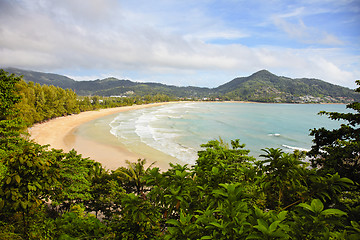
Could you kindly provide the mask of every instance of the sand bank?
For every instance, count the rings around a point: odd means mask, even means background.
[[[79,114],[56,118],[40,124],[36,124],[28,130],[30,134],[30,138],[42,145],[50,144],[50,148],[62,149],[66,152],[74,149],[84,157],[89,157],[94,160],[100,162],[106,168],[112,170],[126,165],[125,160],[134,161],[140,158],[144,158],[144,156],[134,153],[119,145],[106,144],[79,136],[77,136],[74,132],[76,128],[83,124],[96,119],[110,115],[126,111],[139,109],[163,105],[168,103],[153,103],[155,104],[137,105],[91,111],[79,113]],[[167,169],[169,163],[161,162],[154,164],[162,169]]]

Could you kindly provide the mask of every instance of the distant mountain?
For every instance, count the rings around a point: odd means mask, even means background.
[[[228,98],[243,100],[270,102],[319,102],[323,101],[328,102],[334,102],[351,101],[360,99],[360,95],[352,90],[351,89],[328,83],[322,80],[305,78],[295,79],[275,75],[266,70],[262,70],[247,77],[236,78],[229,82],[214,89],[214,91]]]
[[[24,80],[28,82],[30,81],[41,84],[54,85],[63,88],[69,88],[75,90],[78,95],[122,96],[132,94],[142,96],[148,95],[163,94],[179,98],[186,98],[232,100],[240,100],[264,102],[291,102],[295,103],[316,102],[350,102],[354,100],[360,100],[360,94],[350,89],[325,82],[321,80],[304,78],[298,79],[293,79],[275,75],[266,70],[262,70],[247,77],[242,77],[236,78],[231,81],[216,88],[203,88],[190,86],[186,87],[180,87],[156,83],[141,83],[128,80],[121,80],[111,77],[100,80],[88,81],[76,81],[68,77],[56,74],[37,72],[12,68],[6,68],[5,71],[19,75],[22,75]]]
[[[160,83],[141,83],[128,80],[122,80],[111,77],[100,80],[86,81],[76,81],[70,78],[56,74],[31,71],[13,68],[5,68],[4,70],[8,72],[23,76],[23,79],[27,82],[31,81],[35,83],[50,85],[52,85],[63,88],[68,88],[73,90],[80,96],[90,95],[111,96],[116,96],[125,95],[129,92],[133,92],[137,95],[143,96],[147,95],[164,94],[174,97],[186,98],[187,97],[197,97],[199,98],[208,97],[212,90],[208,88],[194,87],[190,86],[186,87],[180,87],[162,84]]]

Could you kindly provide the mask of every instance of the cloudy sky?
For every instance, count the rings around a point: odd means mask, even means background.
[[[191,85],[215,87],[239,76],[247,76],[261,69],[266,69],[277,75],[294,78],[307,77],[316,78],[340,85],[355,88],[355,80],[360,78],[360,0],[205,0],[25,0],[0,0],[0,67],[16,67],[31,70],[62,74],[78,80],[93,80],[111,76],[146,82],[151,81],[183,86]]]

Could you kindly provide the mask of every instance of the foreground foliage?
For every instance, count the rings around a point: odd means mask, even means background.
[[[203,150],[198,152],[198,160],[194,166],[170,165],[169,169],[164,172],[140,159],[133,163],[128,162],[128,166],[109,172],[99,164],[78,154],[73,150],[66,154],[61,150],[50,150],[26,139],[21,134],[21,128],[20,120],[16,120],[16,111],[12,109],[18,102],[15,85],[16,79],[7,75],[3,76],[8,94],[2,94],[1,102],[6,102],[8,108],[2,108],[1,130],[0,161],[0,239],[356,239],[360,239],[359,212],[359,200],[350,193],[357,193],[357,185],[354,181],[326,168],[309,168],[309,164],[305,161],[305,154],[300,152],[285,153],[280,149],[266,148],[260,160],[249,156],[249,152],[239,140],[234,140],[229,145],[220,140],[214,140],[202,145]]]

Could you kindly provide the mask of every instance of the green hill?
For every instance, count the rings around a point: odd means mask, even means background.
[[[122,80],[111,77],[100,80],[86,81],[76,81],[70,78],[56,74],[31,71],[13,68],[5,68],[4,70],[8,72],[23,76],[23,79],[27,82],[31,81],[35,83],[58,86],[65,89],[69,88],[75,91],[80,96],[92,95],[109,96],[115,96],[128,95],[129,93],[140,96],[161,94],[165,94],[174,97],[184,98],[189,97],[194,97],[199,98],[208,97],[212,90],[208,88],[192,87],[193,86],[184,87],[180,87],[156,83],[145,83],[135,82],[128,80]]]
[[[343,102],[345,103],[360,99],[360,94],[356,93],[351,89],[331,84],[321,80],[308,78],[294,79],[275,75],[266,70],[262,70],[247,77],[242,77],[236,78],[227,83],[215,88],[203,88],[191,86],[185,87],[181,87],[156,83],[143,83],[117,79],[112,77],[100,80],[88,81],[76,81],[68,77],[56,74],[30,71],[12,68],[5,69],[5,71],[19,75],[23,75],[24,81],[32,81],[39,84],[54,85],[63,88],[69,88],[75,90],[77,94],[83,96],[88,95],[111,96],[135,95],[140,96],[162,94],[177,98],[213,99],[228,100],[241,100],[263,102],[285,102],[300,103],[313,102],[317,103],[324,102]]]
[[[355,99],[359,99],[359,94],[350,89],[325,82],[321,80],[304,78],[298,79],[293,79],[286,77],[278,76],[271,73],[266,70],[262,70],[247,77],[236,78],[229,82],[214,89],[214,91],[218,93],[225,98],[236,100],[243,100],[269,102],[345,102],[352,101]]]

